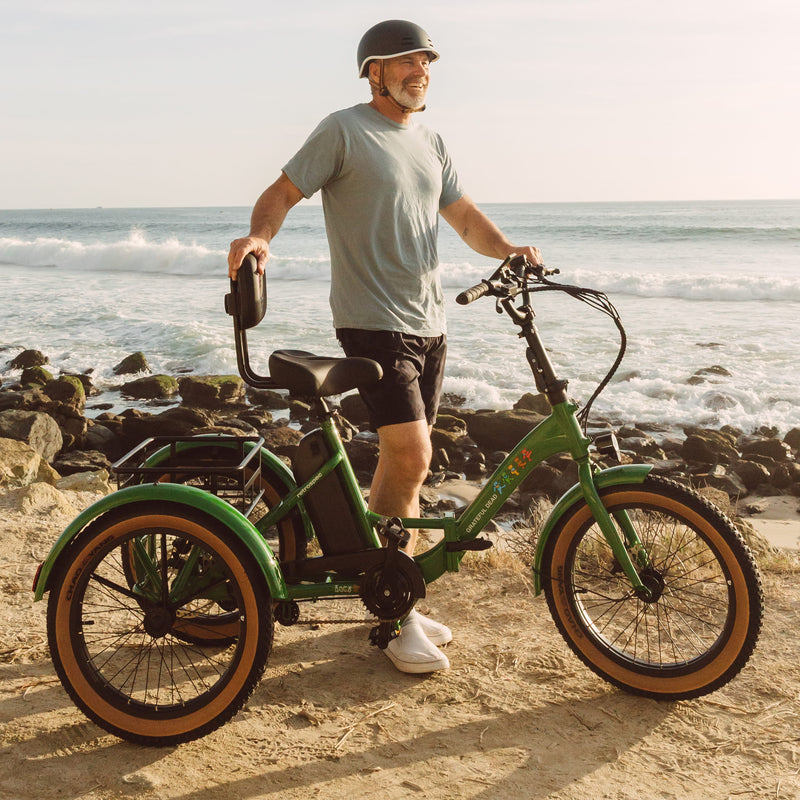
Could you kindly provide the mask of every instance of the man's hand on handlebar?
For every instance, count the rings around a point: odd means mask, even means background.
[[[231,280],[236,280],[238,271],[247,254],[253,254],[257,261],[258,266],[257,270],[259,274],[263,274],[269,257],[269,244],[264,238],[249,236],[231,241],[228,259],[228,275]]]
[[[524,256],[534,265],[543,265],[544,261],[541,252],[538,247],[530,246],[524,246],[522,247],[514,248],[508,255],[514,254],[518,256]]]

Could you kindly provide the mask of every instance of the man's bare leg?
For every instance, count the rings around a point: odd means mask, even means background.
[[[378,428],[380,447],[379,459],[370,492],[369,506],[372,511],[388,517],[420,518],[419,492],[427,475],[432,453],[429,427],[425,419],[412,422],[389,425]],[[389,643],[386,652],[397,668],[404,672],[424,673],[449,668],[449,659],[431,642],[432,638],[444,644],[452,638],[449,629],[412,611],[403,624],[400,635]],[[410,529],[411,538],[406,548],[409,555],[413,555],[418,531]]]

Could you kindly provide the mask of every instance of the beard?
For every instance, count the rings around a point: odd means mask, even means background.
[[[412,85],[418,82],[412,79],[407,79],[407,81],[386,81],[385,85],[392,98],[399,104],[404,107],[413,110],[421,110],[425,104],[425,98],[427,90],[427,82],[423,83],[422,90],[408,88]]]

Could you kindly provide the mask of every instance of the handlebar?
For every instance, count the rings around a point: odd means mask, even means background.
[[[522,288],[528,279],[532,279],[540,283],[546,283],[545,277],[559,273],[558,269],[547,270],[543,265],[532,264],[524,255],[511,255],[505,259],[490,279],[485,280],[460,293],[456,298],[456,302],[461,305],[466,305],[486,295],[499,296],[509,296],[511,288]]]
[[[466,305],[484,296],[490,292],[492,288],[488,281],[482,281],[482,282],[460,293],[456,298],[456,302],[462,305]]]

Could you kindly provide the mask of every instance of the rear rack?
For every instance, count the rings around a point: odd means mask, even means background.
[[[264,442],[263,437],[215,436],[181,437],[157,436],[146,439],[114,463],[111,468],[119,488],[150,482],[154,483],[165,482],[191,485],[213,494],[230,503],[248,518],[263,495],[260,452]],[[154,462],[153,457],[168,446],[169,454]],[[202,447],[203,459],[192,458],[192,453]]]

